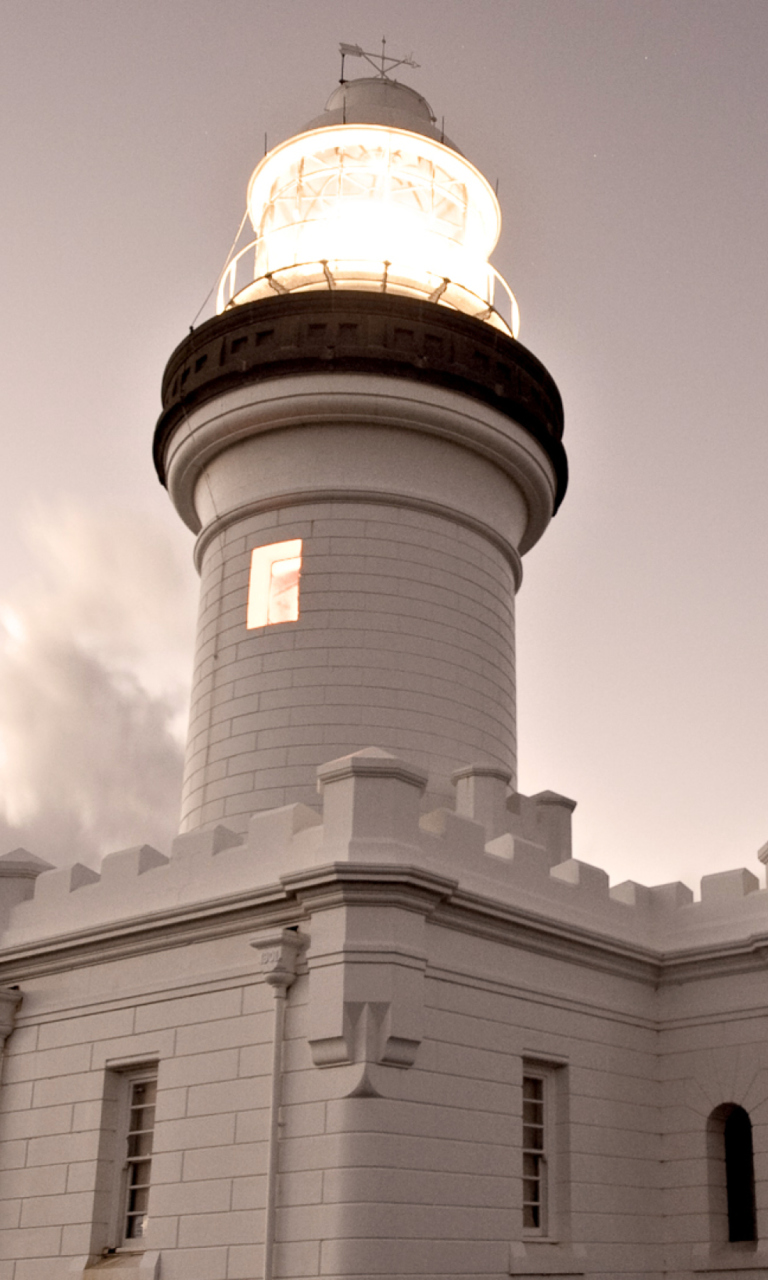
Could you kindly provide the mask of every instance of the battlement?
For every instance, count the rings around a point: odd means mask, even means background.
[[[742,868],[703,877],[699,902],[681,882],[649,887],[629,881],[610,887],[607,872],[572,857],[571,820],[576,802],[549,790],[530,797],[508,792],[509,776],[494,766],[472,765],[455,773],[456,807],[420,812],[428,777],[422,770],[375,747],[324,764],[317,772],[322,812],[299,803],[254,814],[243,837],[221,825],[177,836],[169,856],[145,844],[105,856],[99,873],[79,863],[58,869],[22,849],[0,856],[0,946],[7,952],[63,938],[82,938],[95,930],[132,928],[202,911],[262,901],[301,915],[301,881],[326,869],[343,868],[347,878],[357,867],[370,885],[417,873],[440,880],[442,900],[467,912],[519,922],[523,916],[530,928],[569,930],[583,939],[628,948],[652,963],[735,946],[757,954],[768,945],[768,894],[751,871]]]

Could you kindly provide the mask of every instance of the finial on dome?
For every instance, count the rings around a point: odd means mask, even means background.
[[[420,64],[415,62],[412,53],[404,56],[399,59],[386,54],[386,38],[382,36],[382,46],[380,55],[365,51],[360,46],[340,42],[339,49],[342,57],[340,83],[344,84],[344,63],[345,57],[361,57],[367,60],[381,79],[389,79],[389,73],[404,65],[413,68],[418,68]]]

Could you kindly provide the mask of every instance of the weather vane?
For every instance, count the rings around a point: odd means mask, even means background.
[[[381,79],[389,79],[389,73],[402,65],[417,68],[421,65],[415,62],[411,53],[400,58],[396,58],[386,54],[386,38],[382,37],[381,54],[364,51],[359,45],[340,43],[341,63],[341,73],[340,82],[344,84],[344,61],[346,56],[365,58],[376,71]]]

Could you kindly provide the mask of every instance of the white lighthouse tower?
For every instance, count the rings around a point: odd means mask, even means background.
[[[429,804],[446,801],[454,775],[471,764],[515,780],[514,596],[521,579],[520,556],[542,536],[567,484],[560,397],[544,367],[515,340],[519,322],[515,298],[488,260],[500,231],[500,206],[489,183],[442,133],[424,97],[387,77],[384,58],[379,76],[340,82],[322,115],[264,157],[248,183],[248,213],[255,237],[226,267],[218,292],[218,315],[187,337],[168,362],[155,444],[156,467],[181,517],[198,536],[196,557],[201,576],[200,614],[183,800],[182,831],[224,824],[241,832],[255,811],[298,801],[316,805],[316,770],[322,762],[375,744],[427,769]]]

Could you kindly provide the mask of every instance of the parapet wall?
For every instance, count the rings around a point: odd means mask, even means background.
[[[679,883],[648,887],[628,881],[610,888],[606,872],[572,857],[570,826],[574,802],[549,791],[530,797],[508,793],[508,776],[493,766],[471,766],[455,775],[456,806],[419,813],[427,775],[412,766],[374,747],[323,765],[317,772],[323,812],[299,803],[255,814],[244,837],[221,826],[176,837],[169,856],[146,845],[115,852],[104,858],[99,873],[79,863],[58,870],[22,849],[0,857],[0,944],[5,952],[41,947],[46,941],[180,920],[202,911],[219,912],[272,901],[284,911],[288,902],[300,918],[302,885],[329,868],[341,868],[345,877],[360,875],[371,885],[414,876],[437,886],[441,903],[496,919],[497,925],[566,933],[584,947],[595,945],[655,967],[733,951],[758,956],[768,944],[768,892],[746,868],[703,877],[698,903],[689,888]]]

